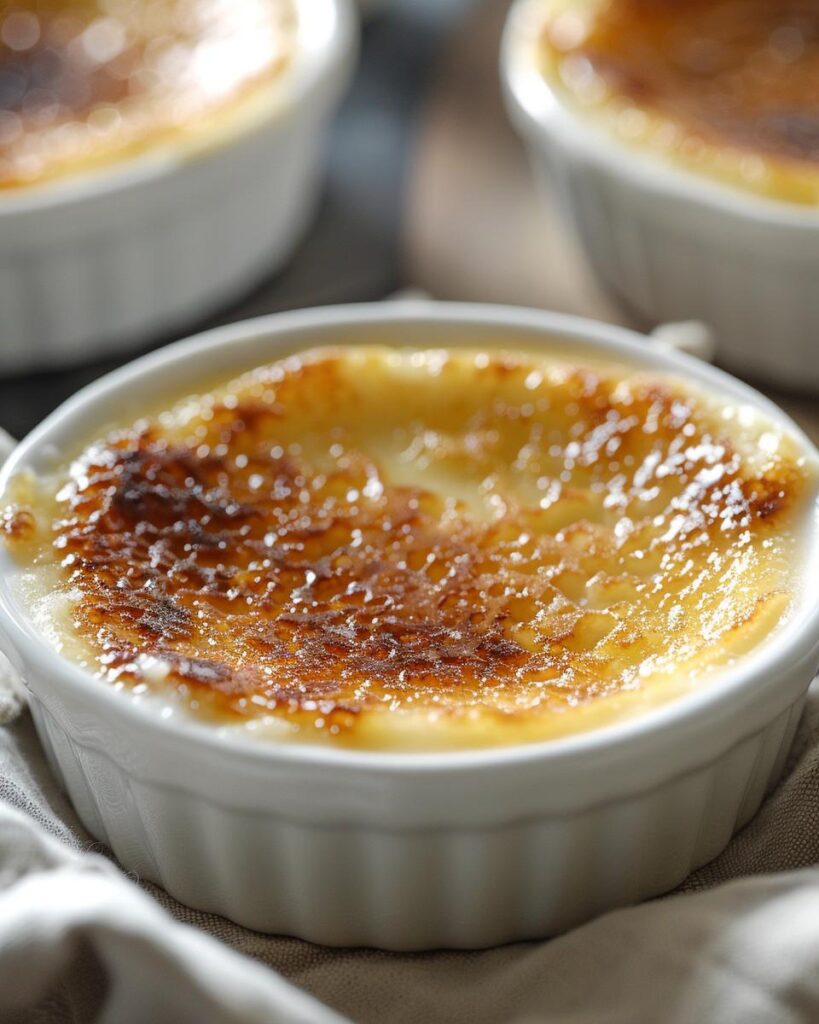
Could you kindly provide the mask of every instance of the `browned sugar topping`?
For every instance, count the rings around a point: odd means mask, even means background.
[[[131,155],[145,146],[190,129],[192,123],[232,101],[286,62],[295,19],[290,4],[284,0],[109,0],[32,0],[0,4],[0,188],[19,186],[103,160]]]
[[[326,353],[259,371],[239,389],[178,426],[148,420],[90,447],[73,468],[51,531],[53,554],[75,599],[75,628],[97,653],[99,670],[109,678],[144,683],[144,656],[160,658],[195,704],[223,716],[274,714],[339,731],[366,710],[488,708],[509,714],[533,708],[564,707],[638,685],[645,676],[684,665],[747,628],[780,593],[785,552],[778,545],[805,480],[791,462],[773,455],[762,473],[752,473],[692,399],[657,381],[623,380],[580,367],[546,372],[525,357],[449,358],[427,382],[392,375],[375,355],[367,373],[348,365],[342,352]]]
[[[573,30],[571,16],[554,24],[549,39],[560,51],[587,59],[614,92],[626,96],[642,107],[657,110],[705,137],[800,160],[819,161],[819,4],[809,0],[604,0],[587,33]]]

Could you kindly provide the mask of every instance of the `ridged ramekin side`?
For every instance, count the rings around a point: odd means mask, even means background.
[[[533,142],[535,164],[557,189],[588,259],[602,283],[649,324],[697,318],[714,329],[721,363],[784,386],[819,389],[819,361],[816,357],[816,339],[819,335],[819,293],[814,285],[819,271],[819,224],[815,231],[738,216],[734,210],[717,211],[697,205],[685,197],[663,196],[644,190],[637,182],[553,139]]]
[[[125,194],[102,194],[57,208],[0,217],[0,304],[2,328],[0,367],[17,370],[66,364],[100,354],[114,354],[208,313],[282,264],[301,235],[317,202],[321,124],[293,120],[284,128],[277,124],[205,161],[194,161],[160,179],[131,186]]]
[[[47,753],[87,829],[110,846],[123,867],[159,884],[184,904],[223,915],[256,930],[295,935],[322,944],[373,946],[386,949],[475,948],[559,933],[604,911],[667,891],[722,850],[736,829],[748,821],[779,774],[792,741],[804,700],[802,696],[765,726],[704,765],[650,789],[564,815],[498,822],[496,827],[458,828],[456,807],[451,828],[391,830],[371,825],[300,821],[223,804],[178,786],[138,780],[121,768],[112,753],[78,743],[36,697],[31,705]]]

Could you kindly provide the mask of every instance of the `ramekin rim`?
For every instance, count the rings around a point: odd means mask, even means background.
[[[0,631],[14,651],[24,650],[23,663],[29,663],[100,707],[106,707],[134,727],[178,738],[245,760],[382,771],[398,774],[481,769],[496,766],[577,759],[602,750],[622,749],[636,740],[680,726],[728,704],[739,695],[773,684],[777,666],[801,662],[819,653],[819,601],[812,601],[807,586],[788,622],[752,659],[748,656],[696,690],[610,724],[554,739],[514,745],[460,750],[389,752],[296,742],[275,742],[226,733],[191,716],[161,717],[155,709],[128,698],[67,659],[38,634],[8,580],[15,563],[4,545],[0,545]],[[504,328],[541,334],[543,338],[584,344],[659,371],[676,374],[712,392],[721,387],[739,401],[745,400],[785,428],[811,460],[819,466],[819,451],[798,425],[772,401],[725,372],[685,354],[651,347],[646,336],[622,327],[571,315],[509,306],[411,299],[313,308],[266,315],[205,331],[145,355],[88,385],[64,403],[18,444],[0,471],[0,502],[10,480],[37,446],[46,444],[65,421],[107,395],[149,381],[159,371],[241,342],[250,344],[302,331],[346,329],[357,324],[427,324],[432,328],[451,325]],[[810,529],[811,563],[819,563],[819,492]]]
[[[315,32],[315,25],[320,22],[315,13],[315,0],[294,0],[301,18],[293,64],[283,72],[281,82],[287,91],[284,102],[273,101],[261,112],[233,130],[229,127],[216,137],[214,145],[190,150],[184,144],[164,143],[120,160],[115,160],[84,173],[63,176],[40,183],[0,191],[0,224],[3,217],[16,217],[94,200],[103,196],[154,182],[197,162],[208,160],[273,124],[283,123],[303,109],[303,104],[320,95],[337,80],[343,79],[351,67],[357,47],[356,30],[359,18],[352,0],[320,0],[333,14],[330,32],[325,25],[322,35]],[[314,12],[305,22],[301,12],[306,9]],[[317,39],[304,38],[309,30]]]
[[[514,0],[507,16],[501,43],[500,60],[502,86],[513,117],[522,130],[545,135],[565,147],[577,150],[620,177],[634,183],[642,190],[706,208],[724,216],[729,215],[762,225],[804,232],[819,232],[819,207],[758,195],[707,176],[641,152],[637,146],[630,147],[574,111],[537,67],[534,59],[536,44],[528,35],[523,23],[531,11],[542,8],[544,0]]]

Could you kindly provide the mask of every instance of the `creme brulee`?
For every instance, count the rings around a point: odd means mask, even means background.
[[[547,79],[572,103],[620,139],[635,144],[696,171],[768,197],[804,203],[819,203],[819,5],[801,0],[686,0],[685,4],[665,0],[544,0],[543,61]]]
[[[166,144],[204,144],[218,139],[230,121],[268,98],[272,83],[290,61],[295,44],[296,16],[291,0],[90,0],[31,0],[0,6],[0,188],[13,188],[109,165]]]
[[[535,741],[598,726],[687,692],[758,646],[785,620],[799,592],[800,536],[817,483],[795,440],[750,407],[722,403],[679,381],[630,367],[528,353],[352,347],[314,350],[259,368],[97,437],[49,479],[16,478],[3,520],[6,539],[21,566],[20,593],[50,641],[109,686],[161,699],[223,727],[248,727],[265,737],[379,749],[448,749]]]

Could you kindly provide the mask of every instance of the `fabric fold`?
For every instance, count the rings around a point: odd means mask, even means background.
[[[547,1022],[566,1024],[637,1024],[661,1020],[668,1024],[759,1024],[773,1020],[796,1024],[819,1021],[819,866],[819,745],[819,692],[814,684],[784,779],[754,819],[718,858],[688,878],[674,895],[614,912],[554,940],[475,952],[445,951],[406,955],[367,950],[324,949],[292,938],[260,935],[217,916],[184,907],[154,885],[129,880],[88,835],[49,774],[28,713],[0,730],[0,1019],[11,1024],[143,1024],[279,1024],[334,1024],[346,1020],[367,1024],[485,1024]]]

